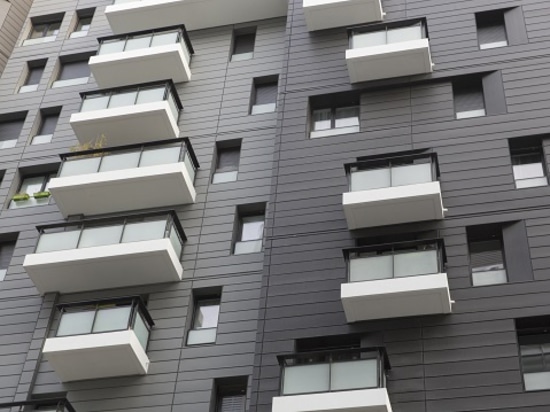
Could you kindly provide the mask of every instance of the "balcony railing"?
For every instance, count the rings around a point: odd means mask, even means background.
[[[439,176],[439,171],[436,153],[421,153],[388,158],[382,158],[371,160],[358,162],[344,165],[347,173],[351,192],[409,185],[431,182],[438,180]]]
[[[384,348],[362,348],[360,349],[349,349],[326,352],[312,352],[278,357],[281,368],[281,395],[285,396],[292,395],[379,388],[386,387],[386,373],[390,368],[390,364]]]
[[[44,399],[27,401],[6,403],[0,403],[0,412],[31,411],[56,412],[77,412],[66,398],[53,398],[51,399]]]
[[[344,255],[348,264],[348,282],[359,282],[436,274],[444,272],[445,255],[443,241],[437,240],[415,241],[353,248],[344,250]]]
[[[383,30],[378,29],[362,28],[354,29],[351,31],[350,42],[350,48],[353,49],[378,46],[417,40],[427,38],[427,31],[423,22],[418,21],[411,24],[403,26],[401,25],[397,26],[391,25],[386,26]]]
[[[133,330],[144,351],[148,350],[147,349],[151,328],[155,325],[143,302],[138,296],[133,298],[106,300],[65,304],[57,305],[61,312],[61,316],[56,335],[58,337],[85,335],[122,331],[129,330]]]
[[[187,239],[174,211],[154,213],[125,218],[99,219],[92,219],[77,223],[60,224],[37,227],[40,233],[35,252],[36,254],[64,250],[76,249],[146,241],[168,238],[177,255],[181,259],[183,248],[183,242]]]

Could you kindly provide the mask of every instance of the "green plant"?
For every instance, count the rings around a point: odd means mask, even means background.
[[[96,138],[87,142],[78,144],[70,148],[71,153],[72,152],[77,152],[91,150],[99,149],[103,148],[106,144],[106,140],[107,140],[106,136],[103,134],[101,134]]]
[[[42,192],[37,192],[33,194],[33,196],[35,199],[46,198],[50,196],[52,194],[48,191],[40,191]]]
[[[12,200],[16,202],[29,200],[30,199],[30,195],[26,193],[16,193],[12,198]]]

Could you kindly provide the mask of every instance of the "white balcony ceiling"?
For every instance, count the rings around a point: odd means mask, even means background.
[[[143,375],[148,372],[149,360],[133,330],[120,331],[104,333],[50,338],[46,339],[43,351],[45,357],[56,372],[62,382],[134,375]]]
[[[432,182],[352,192],[343,193],[343,207],[349,229],[354,229],[421,221],[442,219],[444,215],[440,183],[436,181]]]
[[[346,50],[346,59],[351,83],[361,82],[380,79],[414,75],[433,72],[433,68],[428,38],[402,42],[384,45],[351,49]]]
[[[89,62],[90,69],[98,85],[102,88],[109,88],[171,79],[174,83],[190,81],[191,75],[189,65],[181,44],[171,44],[167,45],[122,52],[91,56]]]
[[[319,30],[338,27],[358,25],[383,20],[383,15],[381,0],[303,0],[303,9],[306,22],[309,31]]]
[[[55,178],[50,181],[49,189],[64,217],[77,214],[90,215],[111,213],[179,205],[194,203],[196,194],[192,180],[183,162],[154,166]]]
[[[185,24],[187,30],[195,30],[285,16],[287,15],[288,1],[284,0],[144,0],[106,6],[105,13],[112,30],[116,34],[150,29],[174,25]]]
[[[341,297],[347,321],[353,322],[377,319],[387,319],[432,314],[445,314],[451,312],[451,304],[448,281],[446,272],[436,274],[424,275],[369,281],[345,283],[341,287]]]
[[[184,270],[168,238],[161,239],[83,248],[31,254],[26,255],[23,266],[41,295],[50,292],[70,293],[103,289],[108,289],[158,283],[180,281]]]

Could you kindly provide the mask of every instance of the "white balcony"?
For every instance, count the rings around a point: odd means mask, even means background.
[[[444,213],[440,183],[436,179],[437,175],[431,163],[408,164],[376,168],[369,166],[370,162],[361,162],[351,165],[347,165],[350,178],[350,192],[343,193],[343,207],[349,230],[364,228],[412,222],[443,219]]]
[[[50,181],[49,190],[64,217],[80,214],[88,216],[93,215],[188,204],[194,203],[196,196],[194,185],[194,178],[198,164],[188,140],[178,139],[169,143],[139,147],[110,149],[93,151],[86,155],[75,153],[62,156],[64,160],[58,176]]]
[[[188,30],[195,30],[286,16],[288,4],[288,0],[115,0],[113,4],[106,7],[105,14],[112,30],[116,34],[173,25],[185,24]]]
[[[100,39],[100,47],[97,55],[90,58],[89,65],[96,81],[100,87],[108,88],[159,81],[170,79],[175,83],[186,82],[191,79],[190,60],[192,49],[185,33],[185,29],[181,27],[160,31],[133,34]]]
[[[346,51],[346,59],[351,83],[363,82],[367,81],[428,73],[433,71],[429,40],[425,37],[423,24],[418,23],[412,26],[394,28],[381,31],[353,32],[351,39],[351,48]]]
[[[129,301],[127,305],[117,305],[109,302],[102,308],[86,306],[86,310],[76,311],[72,308],[64,308],[56,337],[47,338],[43,350],[44,356],[55,371],[62,382],[146,374],[150,363],[146,351],[152,322],[148,315],[144,317],[144,312]]]
[[[185,235],[173,214],[165,215],[154,214],[103,223],[99,219],[63,225],[53,225],[41,227],[41,233],[35,253],[26,255],[23,266],[36,287],[41,294],[52,292],[68,293],[179,281],[182,279],[183,269],[180,260]]]
[[[309,31],[313,31],[338,27],[358,25],[382,20],[384,15],[382,8],[381,0],[303,0],[303,9],[307,26]]]
[[[341,298],[347,321],[353,322],[377,319],[385,319],[434,314],[446,314],[451,312],[451,302],[447,275],[442,269],[441,247],[431,244],[421,242],[413,245],[409,242],[398,245],[401,249],[388,249],[387,245],[345,250],[348,260],[349,282],[341,285]]]
[[[70,122],[78,140],[82,143],[86,143],[104,136],[108,146],[118,146],[149,142],[153,140],[164,140],[176,138],[179,134],[178,119],[181,104],[177,95],[169,84],[163,84],[139,86],[108,91],[89,93],[84,93],[80,112],[71,115]]]

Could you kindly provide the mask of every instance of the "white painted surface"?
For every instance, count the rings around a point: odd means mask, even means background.
[[[120,376],[137,375],[143,375],[147,373],[149,365],[149,359],[133,330],[122,331],[83,335],[58,337],[46,339],[43,351],[45,357],[63,382]]]
[[[331,28],[363,24],[383,20],[383,15],[381,0],[303,0],[303,9],[306,22],[309,31],[321,30]]]
[[[191,71],[181,43],[166,45],[108,54],[92,56],[89,61],[90,69],[99,86],[105,88],[123,86],[171,79],[176,83],[189,81],[191,77]]]
[[[379,79],[398,77],[433,72],[429,42],[428,38],[376,46],[351,49],[346,50],[346,60],[350,77],[351,83],[361,82]]]
[[[274,397],[272,405],[272,412],[392,412],[392,409],[387,392],[386,388],[377,388],[373,389],[369,389],[312,394]]]
[[[375,319],[386,319],[431,314],[442,314],[451,312],[451,302],[447,276],[446,272],[429,275],[423,275],[361,282],[344,283],[341,287],[341,297],[347,321],[352,322]]]
[[[440,183],[437,181],[417,184],[368,190],[343,193],[343,207],[349,229],[354,229],[420,221],[443,219],[444,215]]]
[[[71,293],[85,291],[178,281],[182,278],[183,268],[168,238],[155,240],[132,242],[102,246],[29,254],[24,259],[23,266],[38,290],[42,294],[49,292]]]

